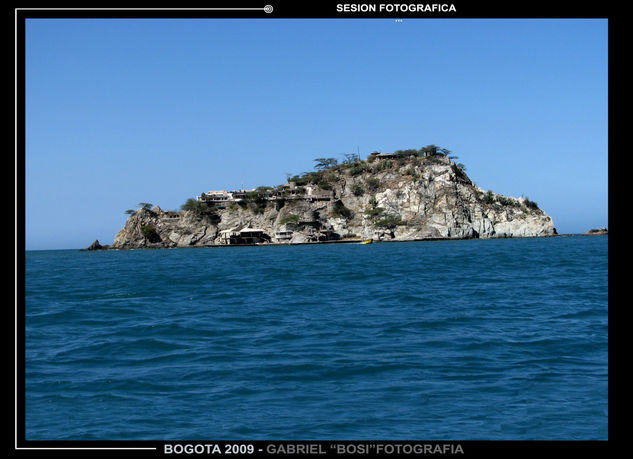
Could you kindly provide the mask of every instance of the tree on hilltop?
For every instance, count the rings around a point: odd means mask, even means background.
[[[343,164],[352,164],[361,160],[359,155],[355,153],[350,153],[352,154],[344,154],[345,159],[343,160]]]
[[[338,160],[335,158],[317,158],[313,160],[317,163],[314,167],[316,167],[314,168],[320,171],[328,169],[334,167],[338,165]]]

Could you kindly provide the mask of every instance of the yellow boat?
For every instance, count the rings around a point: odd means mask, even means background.
[[[373,239],[368,239],[361,242],[363,244],[371,244],[373,241]]]

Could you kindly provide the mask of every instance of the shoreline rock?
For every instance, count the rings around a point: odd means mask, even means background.
[[[98,240],[95,240],[90,246],[84,249],[80,249],[80,251],[92,251],[103,250],[107,250],[111,247],[108,245],[101,245]]]
[[[344,239],[342,240],[334,240],[303,242],[281,243],[270,242],[239,244],[214,244],[171,247],[155,245],[157,246],[133,248],[118,248],[107,245],[98,250],[108,250],[112,251],[123,250],[136,250],[143,249],[152,250],[183,248],[189,248],[193,249],[200,248],[247,247],[265,247],[288,246],[318,245],[331,244],[362,244],[364,239]],[[373,241],[374,244],[385,243],[429,242],[450,241],[478,240],[483,238],[466,237],[454,238],[438,238],[428,237],[430,238],[406,239],[394,239],[377,241]],[[485,238],[488,239],[533,239],[580,236],[577,234],[551,234],[553,235],[533,236],[524,236],[512,237],[504,236]],[[89,249],[78,249],[81,251],[85,251]]]

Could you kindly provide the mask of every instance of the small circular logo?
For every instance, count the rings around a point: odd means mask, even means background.
[[[273,9],[274,8],[270,5],[266,5],[264,8],[264,12],[270,14],[268,13],[272,13]]]

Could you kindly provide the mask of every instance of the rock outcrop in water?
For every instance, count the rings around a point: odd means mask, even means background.
[[[98,240],[95,240],[90,246],[84,249],[79,249],[82,251],[88,251],[105,250],[111,247],[107,245],[104,245],[106,246],[100,244]]]
[[[556,234],[552,219],[529,199],[508,197],[485,191],[473,184],[460,165],[456,164],[445,155],[409,152],[402,154],[373,154],[367,161],[356,160],[292,178],[289,183],[275,188],[261,187],[254,191],[219,195],[208,194],[189,201],[182,211],[163,211],[160,207],[142,208],[129,217],[123,229],[116,235],[112,249],[204,246],[222,244],[259,243],[298,243],[357,239],[398,240],[525,237],[551,236]]]
[[[606,227],[601,227],[603,228],[598,228],[590,229],[586,232],[582,234],[584,235],[607,235],[608,233],[608,231]]]

